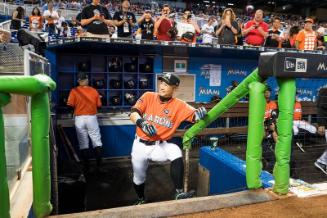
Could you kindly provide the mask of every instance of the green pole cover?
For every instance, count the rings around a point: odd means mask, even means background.
[[[207,126],[211,124],[214,121],[222,114],[225,112],[234,105],[249,92],[248,87],[250,83],[258,81],[262,81],[262,79],[258,74],[258,69],[256,69],[246,78],[231,92],[209,111],[206,117],[195,124],[189,129],[185,132],[183,139],[183,145],[184,149],[189,149],[191,146],[192,139]]]
[[[40,93],[32,97],[31,111],[32,127],[32,152],[33,156],[32,160],[33,170],[33,206],[34,212],[37,218],[41,218],[46,216],[50,214],[52,207],[50,203],[51,193],[50,161],[49,140],[50,110],[48,93]]]
[[[290,164],[291,144],[292,138],[293,116],[295,100],[296,88],[296,83],[295,79],[278,79],[279,88],[278,103],[279,110],[279,114],[277,122],[278,139],[275,147],[275,151],[276,161],[273,172],[275,179],[275,183],[273,189],[273,191],[279,194],[287,194],[289,187],[290,167],[289,162]]]
[[[50,201],[51,186],[50,171],[49,137],[50,114],[48,92],[53,91],[56,87],[56,83],[51,78],[46,75],[39,74],[34,76],[0,76],[0,92],[20,94],[25,95],[32,96],[31,112],[32,114],[32,148],[33,180],[33,207],[34,213],[37,218],[42,218],[50,214],[52,209]],[[4,135],[2,132],[1,140],[4,140]],[[1,199],[1,205],[2,203],[2,197]]]
[[[249,106],[248,129],[247,145],[246,156],[246,177],[247,187],[250,189],[256,189],[262,187],[262,183],[260,179],[260,175],[262,170],[262,142],[264,135],[264,118],[266,102],[265,100],[264,93],[266,86],[259,82],[254,82],[249,85]]]
[[[4,106],[10,102],[10,94],[0,93],[0,217],[5,218],[9,218],[10,216],[10,200],[8,184],[7,173],[6,163],[5,148],[5,142],[4,125],[4,121],[3,117],[2,108]]]
[[[40,93],[44,93],[49,91],[50,90],[55,90],[56,86],[56,84],[51,78],[46,75],[40,74],[33,76],[1,76],[0,79],[0,92],[11,93],[32,96]]]

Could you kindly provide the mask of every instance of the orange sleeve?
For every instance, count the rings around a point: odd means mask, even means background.
[[[181,121],[195,122],[194,121],[194,119],[195,113],[194,113],[196,109],[185,102],[182,102],[179,106],[178,112],[179,110],[181,113]]]
[[[138,99],[136,103],[133,107],[134,108],[141,112],[142,114],[144,113],[146,108],[148,104],[150,93],[151,92],[147,92],[145,93]]]
[[[67,105],[74,107],[76,103],[76,94],[74,89],[72,89],[69,94],[68,100],[67,101]]]
[[[296,41],[302,42],[304,39],[304,33],[305,32],[301,31],[297,34],[296,39]]]

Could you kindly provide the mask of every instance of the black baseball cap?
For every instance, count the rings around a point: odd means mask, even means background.
[[[86,72],[79,72],[77,76],[78,81],[88,79],[88,76]]]
[[[172,73],[165,73],[164,75],[159,77],[158,79],[162,81],[163,81],[169,85],[172,85],[179,86],[180,82],[180,79],[176,74]]]

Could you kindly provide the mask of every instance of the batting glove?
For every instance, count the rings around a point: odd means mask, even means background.
[[[157,131],[155,127],[151,124],[143,119],[139,119],[136,121],[136,125],[140,128],[141,128],[143,132],[147,135],[151,137],[155,135],[156,135]]]
[[[195,110],[195,121],[198,121],[202,119],[207,115],[207,111],[206,111],[205,107],[199,107],[199,108]]]

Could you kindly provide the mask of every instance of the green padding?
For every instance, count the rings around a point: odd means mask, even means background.
[[[0,79],[0,92],[11,93],[20,94],[25,95],[32,96],[36,94],[48,92],[49,90],[53,90],[57,87],[54,81],[46,75],[38,74],[39,75],[31,76],[1,76]]]
[[[192,126],[189,130],[185,132],[183,139],[183,143],[184,149],[187,149],[191,147],[191,140],[200,132],[207,126],[211,124],[214,121],[222,114],[225,112],[234,105],[249,92],[248,87],[250,83],[258,81],[262,81],[262,79],[258,74],[258,69],[256,69],[246,78],[230,93],[224,98],[208,112],[207,116],[202,120],[201,120]]]
[[[273,191],[279,194],[287,194],[289,188],[290,166],[289,167],[290,160],[291,146],[292,134],[293,120],[293,116],[295,100],[296,87],[296,83],[295,79],[279,79],[278,82],[280,89],[278,99],[279,112],[279,116],[277,121],[278,139],[275,149],[276,162],[275,164],[273,173],[275,178],[275,184],[273,188]]]
[[[10,101],[10,95],[8,94],[0,93],[0,217],[7,218],[11,217],[10,216],[10,201],[8,185],[7,178],[6,159],[5,152],[5,145],[4,126],[4,122],[3,118],[2,107],[9,103]]]
[[[52,207],[50,203],[50,165],[49,142],[49,130],[50,116],[48,92],[56,88],[55,82],[49,77],[45,75],[37,75],[33,76],[0,76],[0,92],[8,93],[12,93],[32,96],[32,104],[31,108],[32,118],[32,152],[33,174],[33,208],[35,217],[40,218],[45,217],[51,213]],[[4,188],[5,184],[0,184],[2,189]],[[0,139],[4,140],[3,132]],[[2,197],[1,199],[1,205],[2,203]]]
[[[265,85],[258,82],[254,82],[249,85],[249,93],[250,97],[249,106],[248,129],[247,147],[246,154],[246,175],[247,187],[250,189],[256,189],[262,187],[262,183],[260,179],[260,175],[262,170],[262,140],[264,136],[264,120],[265,108],[266,102],[264,97]]]
[[[32,119],[32,152],[33,156],[32,160],[33,168],[33,206],[34,212],[37,217],[43,217],[47,216],[52,209],[50,202],[51,189],[50,166],[49,139],[49,121],[50,113],[48,93],[42,93],[32,97],[31,117]]]

